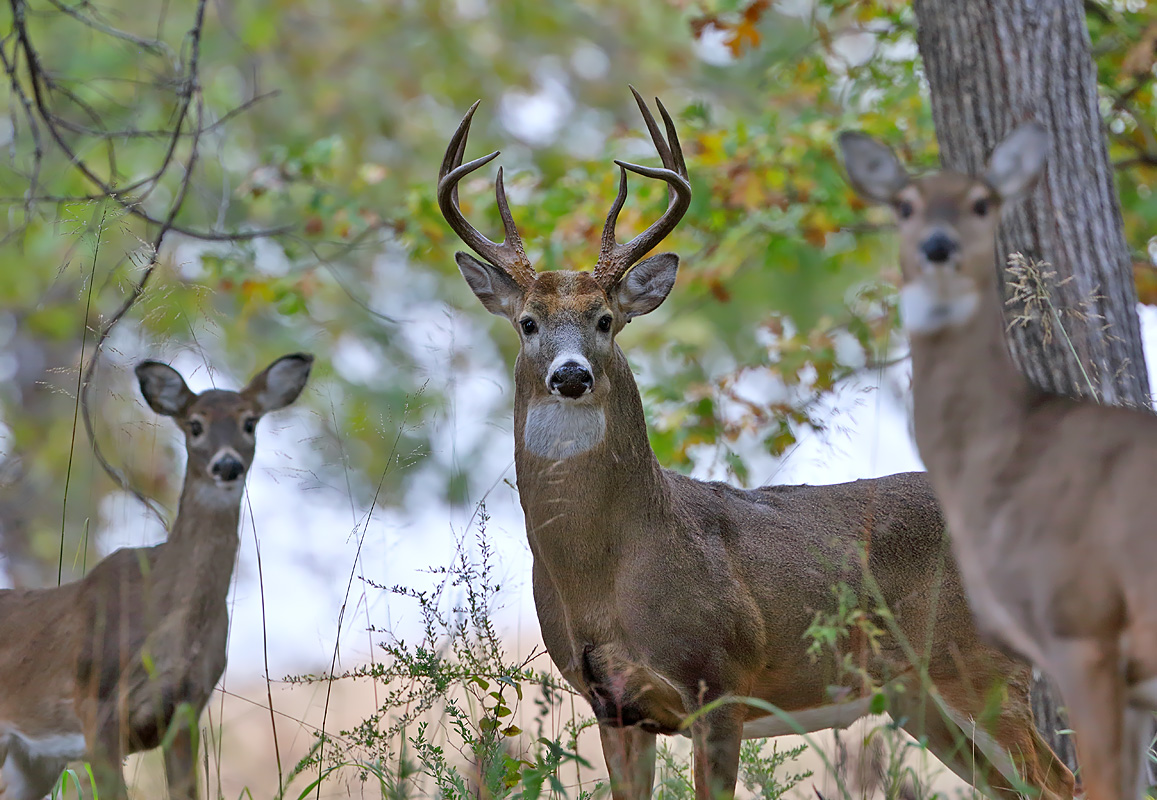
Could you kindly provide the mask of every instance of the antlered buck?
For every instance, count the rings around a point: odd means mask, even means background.
[[[148,360],[135,368],[143,396],[155,412],[172,417],[184,432],[188,459],[178,513],[166,542],[153,547],[120,549],[96,565],[83,579],[60,587],[26,591],[0,590],[0,775],[3,800],[38,800],[48,794],[69,761],[87,759],[92,763],[100,800],[127,798],[121,765],[125,755],[159,746],[167,735],[172,737],[164,759],[171,799],[196,800],[196,733],[199,715],[225,667],[228,618],[226,601],[239,542],[238,526],[245,476],[254,456],[256,423],[264,414],[292,403],[305,386],[313,356],[295,353],[278,359],[239,392],[212,389],[195,395],[174,368]]]
[[[1052,675],[1063,695],[1076,736],[1084,784],[1091,800],[1117,800],[1139,794],[1141,743],[1147,739],[1147,712],[1157,709],[1157,543],[1153,528],[1157,512],[1152,476],[1157,475],[1157,418],[1145,411],[1106,406],[1049,394],[1032,386],[1019,372],[1007,351],[995,258],[996,236],[1002,205],[1028,191],[1044,167],[1049,140],[1043,127],[1031,122],[1015,130],[993,153],[986,173],[978,178],[946,171],[910,177],[890,149],[861,134],[845,133],[840,142],[850,181],[868,199],[893,205],[899,221],[902,276],[901,313],[911,339],[916,442],[947,519],[955,554],[980,626]]]
[[[459,180],[491,161],[498,153],[462,164],[475,103],[450,141],[439,175],[438,202],[450,226],[479,257],[455,255],[463,276],[486,309],[509,320],[522,340],[515,368],[515,449],[518,485],[533,561],[533,592],[546,648],[564,677],[590,701],[598,721],[614,798],[649,798],[654,774],[655,735],[681,733],[689,715],[710,701],[729,696],[753,696],[783,708],[806,731],[847,724],[867,712],[865,680],[839,674],[833,661],[812,662],[805,633],[816,612],[833,608],[831,586],[843,580],[872,607],[883,602],[895,613],[895,635],[886,636],[878,653],[865,646],[860,662],[874,680],[888,687],[893,715],[964,779],[1012,796],[1013,768],[1046,798],[1071,798],[1074,780],[1035,732],[1029,702],[1030,669],[980,642],[944,539],[943,523],[931,489],[921,473],[829,486],[783,486],[744,490],[726,484],[700,482],[661,468],[649,444],[640,394],[615,337],[631,319],[658,308],[675,283],[678,260],[672,253],[642,258],[674,228],[689,206],[691,188],[673,122],[661,104],[666,140],[638,93],[634,94],[664,166],[655,168],[622,163],[620,187],[604,229],[595,270],[536,273],[523,248],[508,206],[500,168],[495,189],[506,241],[493,243],[468,223],[457,205]],[[696,797],[730,797],[735,790],[741,739],[793,732],[789,722],[739,703],[724,703],[692,724]],[[626,244],[616,243],[615,221],[627,197],[627,171],[667,182],[669,206],[659,220]],[[929,655],[927,672],[948,716],[925,694],[909,652]],[[993,688],[1007,679],[1006,699],[994,716],[984,713]],[[875,585],[865,580],[861,552]]]

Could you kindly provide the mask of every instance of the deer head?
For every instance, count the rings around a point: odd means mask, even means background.
[[[281,357],[256,376],[239,392],[213,389],[197,394],[190,390],[179,373],[168,365],[154,361],[144,361],[135,368],[143,397],[155,412],[173,418],[185,434],[187,453],[186,473],[189,479],[221,491],[223,498],[231,499],[240,493],[255,452],[255,434],[258,421],[267,413],[289,405],[298,397],[308,379],[313,359],[309,354],[298,353]]]
[[[929,334],[970,321],[976,312],[982,292],[988,291],[995,278],[993,244],[1003,204],[1027,193],[1043,169],[1048,148],[1047,132],[1038,122],[1028,122],[1015,130],[995,148],[982,179],[947,171],[912,178],[890,148],[861,133],[845,132],[839,136],[839,145],[851,185],[866,199],[892,206],[899,224],[902,281],[900,308],[905,327],[911,334]]]
[[[506,236],[502,244],[490,241],[467,222],[458,207],[457,186],[462,178],[498,157],[499,152],[462,164],[471,119],[479,103],[470,108],[449,143],[439,174],[438,203],[445,218],[457,235],[482,258],[456,252],[456,262],[470,288],[488,310],[510,320],[520,337],[519,371],[529,370],[536,379],[529,382],[532,399],[550,399],[565,403],[588,403],[609,392],[605,368],[614,351],[614,337],[631,318],[653,311],[665,299],[675,282],[679,258],[670,252],[639,260],[673,230],[688,208],[691,191],[684,160],[672,119],[661,103],[657,104],[666,127],[666,140],[640,95],[631,88],[664,166],[658,169],[616,161],[621,173],[619,191],[605,222],[598,261],[591,272],[563,271],[537,274],[527,257],[507,203],[501,167],[496,179],[496,197]],[[627,171],[668,182],[669,206],[659,220],[626,244],[616,243],[615,224],[627,195]]]

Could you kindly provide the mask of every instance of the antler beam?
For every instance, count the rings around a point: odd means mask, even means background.
[[[663,138],[656,121],[638,92],[631,86],[632,91],[663,164],[663,168],[651,168],[615,160],[621,171],[619,191],[606,220],[603,232],[599,258],[594,271],[594,278],[606,289],[616,284],[638,260],[662,241],[677,225],[688,209],[691,197],[691,188],[683,155],[673,121],[662,103],[656,97],[656,102],[666,128],[667,140]],[[661,218],[629,242],[622,244],[616,242],[615,228],[619,214],[627,197],[627,171],[651,178],[667,181],[669,189],[669,205]]]
[[[440,210],[450,226],[463,242],[483,258],[506,272],[523,288],[529,288],[535,281],[536,273],[525,253],[523,245],[513,220],[505,194],[502,168],[499,168],[496,181],[496,198],[504,229],[505,239],[501,244],[492,241],[478,231],[466,220],[459,207],[457,186],[461,179],[496,158],[500,150],[467,163],[462,163],[472,118],[480,102],[476,101],[466,113],[448,145],[439,173],[437,196]]]

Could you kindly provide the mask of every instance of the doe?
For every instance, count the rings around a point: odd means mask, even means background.
[[[911,177],[889,148],[860,133],[843,133],[839,143],[851,183],[866,199],[890,204],[898,216],[902,278],[900,311],[912,345],[915,438],[944,511],[969,599],[981,628],[1052,675],[1062,692],[1076,736],[1083,783],[1091,800],[1119,800],[1139,792],[1141,743],[1146,740],[1148,711],[1157,710],[1157,545],[1152,527],[1157,508],[1151,480],[1157,473],[1157,417],[1141,410],[1105,406],[1048,393],[1033,386],[1017,369],[1007,349],[996,265],[996,236],[1002,205],[1027,193],[1043,169],[1048,148],[1046,129],[1033,121],[1016,129],[994,150],[984,175],[975,177],[948,171]]]
[[[462,164],[475,103],[451,139],[439,174],[438,203],[451,228],[482,260],[459,251],[455,260],[471,289],[487,309],[510,320],[522,344],[514,368],[515,459],[519,494],[533,558],[533,590],[544,643],[559,672],[593,705],[615,800],[650,798],[654,774],[656,734],[683,733],[689,716],[706,703],[729,696],[754,696],[793,715],[794,723],[742,704],[720,704],[692,726],[696,798],[731,797],[736,785],[741,739],[845,725],[867,713],[871,681],[887,686],[895,718],[963,778],[1013,797],[1016,772],[1045,798],[1072,798],[1073,778],[1035,732],[1029,699],[1030,669],[982,642],[969,613],[932,490],[921,473],[828,486],[771,486],[747,491],[722,483],[698,481],[660,467],[650,446],[640,394],[616,336],[630,320],[658,308],[675,284],[679,258],[669,252],[643,259],[675,227],[689,206],[691,187],[673,121],[660,103],[666,139],[639,94],[634,94],[663,166],[657,169],[618,162],[622,179],[603,231],[600,255],[593,271],[536,272],[527,257],[506,200],[500,168],[495,189],[506,241],[496,244],[469,225],[458,206],[457,183],[499,154]],[[840,674],[833,659],[814,664],[805,634],[816,612],[833,608],[831,587],[842,580],[866,601],[885,603],[895,616],[895,633],[863,656],[870,682]],[[669,188],[669,206],[659,220],[626,244],[616,243],[615,223],[627,197],[627,171],[664,181]],[[949,715],[943,717],[923,687],[910,653],[931,654],[926,670]],[[1006,698],[994,715],[985,713],[993,689],[1007,682]]]
[[[306,384],[313,357],[294,353],[274,362],[239,392],[212,389],[195,395],[174,368],[149,360],[135,367],[142,394],[154,412],[173,418],[185,434],[187,465],[178,513],[166,542],[153,547],[118,549],[77,582],[49,589],[0,591],[0,772],[5,800],[39,800],[48,794],[69,761],[90,760],[101,800],[127,798],[121,763],[126,755],[159,746],[169,737],[164,759],[171,799],[196,800],[196,735],[199,716],[225,667],[228,618],[226,601],[239,542],[238,525],[245,477],[254,457],[256,424],[263,415],[294,402]]]

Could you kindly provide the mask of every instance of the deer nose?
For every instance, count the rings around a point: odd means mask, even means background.
[[[944,263],[955,253],[958,248],[956,241],[942,231],[936,231],[921,243],[921,250],[926,258],[930,263],[940,264]]]
[[[574,361],[568,361],[554,370],[549,379],[549,386],[552,392],[556,392],[567,398],[578,398],[593,388],[593,376],[587,368]]]
[[[210,467],[210,471],[213,476],[225,482],[230,482],[234,481],[244,473],[245,467],[240,460],[231,454],[226,453],[216,459]]]

